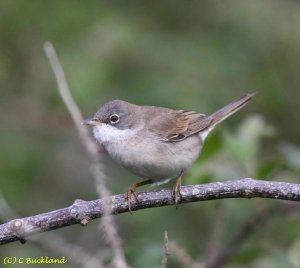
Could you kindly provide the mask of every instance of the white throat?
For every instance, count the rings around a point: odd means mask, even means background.
[[[127,129],[123,130],[118,129],[105,123],[98,125],[93,128],[93,134],[96,140],[100,143],[111,142],[115,141],[116,142],[129,138],[135,135],[136,131],[136,130]]]

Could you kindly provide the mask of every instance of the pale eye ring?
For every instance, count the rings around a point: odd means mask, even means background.
[[[120,118],[117,114],[113,114],[108,118],[110,119],[110,123],[113,124],[115,124],[119,122]]]

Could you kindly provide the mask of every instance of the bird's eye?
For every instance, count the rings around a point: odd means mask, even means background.
[[[120,118],[119,117],[117,114],[112,114],[114,115],[111,115],[109,119],[110,119],[111,124],[115,124],[118,123]]]

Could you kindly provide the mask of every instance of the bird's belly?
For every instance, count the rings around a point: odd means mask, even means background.
[[[193,135],[184,140],[177,142],[168,142],[158,141],[153,144],[153,139],[145,139],[141,140],[137,139],[128,140],[125,142],[111,142],[103,144],[111,157],[118,163],[126,168],[134,174],[144,179],[153,179],[155,182],[163,179],[178,177],[182,171],[184,172],[191,167],[193,163],[197,158],[202,147],[201,138],[197,135]]]

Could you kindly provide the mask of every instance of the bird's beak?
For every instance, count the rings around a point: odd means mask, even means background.
[[[100,125],[102,123],[99,119],[93,118],[87,118],[89,119],[85,119],[82,123],[82,125],[95,126]]]

